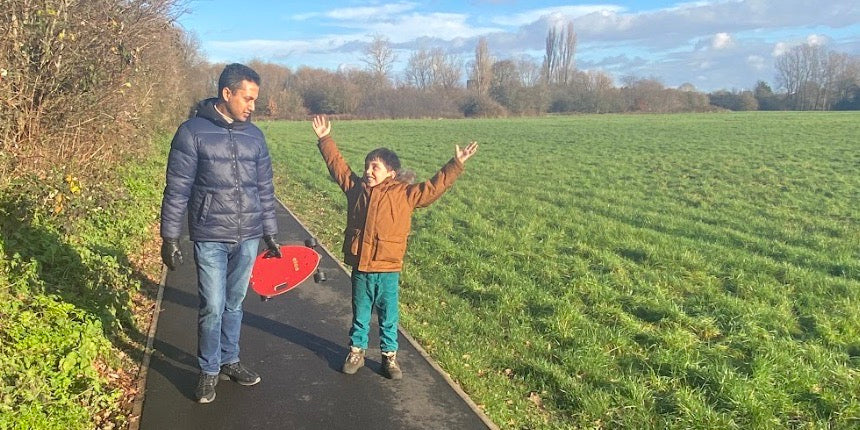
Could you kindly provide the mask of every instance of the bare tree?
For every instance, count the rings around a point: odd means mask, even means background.
[[[577,41],[577,37],[573,27],[573,22],[569,21],[565,32],[560,35],[562,42],[560,45],[561,50],[560,52],[559,71],[560,77],[559,77],[561,85],[566,85],[569,83],[574,70],[574,57]]]
[[[778,56],[776,60],[777,78],[778,84],[786,90],[790,107],[797,110],[806,110],[815,109],[820,101],[821,81],[825,67],[824,62],[827,56],[825,48],[820,45],[803,44],[795,47]]]
[[[557,29],[554,25],[548,31],[545,41],[545,51],[543,67],[543,78],[545,83],[550,84],[554,82],[554,78],[557,67],[556,63],[557,57]]]
[[[388,38],[379,34],[374,34],[371,43],[364,49],[364,56],[362,60],[366,65],[366,70],[375,76],[381,82],[388,83],[388,75],[396,59],[396,55]]]
[[[431,88],[434,81],[431,53],[427,50],[422,48],[411,54],[404,71],[404,75],[406,83],[411,86],[421,90],[427,90]]]
[[[458,88],[462,73],[462,61],[450,54],[446,54],[440,47],[429,50],[422,48],[412,54],[408,60],[404,75],[407,84],[422,90],[428,90],[434,88]]]
[[[849,93],[851,88],[860,81],[860,62],[856,56],[851,56],[831,51],[820,45],[805,44],[794,47],[776,58],[777,82],[786,92],[788,107],[797,110],[829,110]]]
[[[849,96],[854,88],[860,83],[860,57],[834,52],[830,52],[827,58],[826,67],[824,71],[822,85],[825,89],[826,97],[822,108],[829,110],[835,104]]]
[[[544,79],[548,84],[554,84],[567,85],[571,80],[575,69],[574,58],[576,48],[577,38],[572,21],[569,21],[565,29],[560,30],[555,26],[549,29],[545,42],[545,53],[543,69]]]
[[[478,94],[487,94],[489,91],[493,74],[493,62],[488,49],[487,38],[481,37],[478,42],[475,53],[475,58],[472,69],[471,77],[472,87]]]
[[[530,57],[522,57],[516,60],[516,67],[520,81],[523,86],[530,87],[535,86],[539,82],[541,75],[541,67],[533,61]]]
[[[463,64],[462,60],[453,54],[447,53],[440,48],[434,48],[431,52],[431,62],[434,78],[434,86],[446,89],[450,89],[459,87],[462,78]]]

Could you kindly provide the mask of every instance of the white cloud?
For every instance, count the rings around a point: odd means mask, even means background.
[[[312,19],[321,16],[321,14],[319,13],[305,13],[301,14],[297,14],[291,15],[288,19],[296,21],[304,21]]]
[[[401,2],[376,6],[335,9],[322,14],[295,15],[293,19],[327,19],[326,24],[356,31],[351,40],[364,40],[367,34],[383,34],[393,43],[406,43],[418,38],[428,38],[449,41],[461,38],[470,38],[493,32],[502,31],[498,28],[477,26],[469,22],[470,15],[455,13],[425,13],[413,12],[420,4],[409,2]]]
[[[346,38],[339,36],[332,36],[310,40],[257,40],[225,41],[214,41],[209,43],[204,47],[216,58],[235,56],[241,56],[259,58],[273,58],[281,60],[304,54],[323,51],[335,48],[347,42]]]
[[[614,14],[625,10],[622,6],[606,4],[599,5],[563,6],[537,9],[509,16],[499,16],[492,18],[491,22],[499,25],[510,26],[520,26],[530,24],[545,17],[554,17],[557,19],[573,19],[592,14],[605,15]]]
[[[805,41],[783,42],[779,42],[775,44],[772,52],[772,56],[777,57],[785,53],[794,47],[806,44],[812,46],[821,46],[829,44],[831,42],[831,38],[824,35],[812,34],[806,37]]]
[[[856,7],[856,1],[835,0],[819,3],[800,0],[732,0],[685,3],[669,8],[631,13],[620,10],[607,9],[606,13],[595,13],[579,16],[573,20],[581,41],[589,40],[596,42],[631,41],[657,48],[678,46],[691,40],[723,32],[733,35],[749,31],[785,30],[789,28],[818,26],[840,28],[855,25],[860,21],[860,8]]]
[[[824,45],[828,44],[829,40],[827,36],[815,34],[807,36],[807,44],[811,46],[815,46]]]
[[[777,57],[783,54],[789,50],[792,46],[791,44],[784,42],[779,42],[775,44],[771,55],[774,57]]]
[[[700,61],[695,67],[701,70],[705,70],[710,69],[712,68],[714,64],[713,62],[708,60],[703,60],[705,61]]]
[[[754,69],[758,71],[762,71],[766,69],[766,63],[765,58],[759,55],[749,55],[747,58],[747,64]]]
[[[393,16],[415,9],[418,5],[417,3],[405,2],[400,2],[376,6],[345,8],[334,9],[327,12],[318,12],[292,15],[290,19],[298,21],[304,21],[321,17],[325,17],[337,20],[356,21],[375,21],[388,19]]]
[[[721,32],[716,34],[712,39],[712,43],[711,45],[713,49],[719,50],[728,48],[732,46],[734,42],[732,36],[725,32]]]
[[[389,19],[405,12],[415,9],[418,5],[417,3],[403,2],[398,3],[388,4],[378,6],[362,7],[335,9],[326,13],[325,16],[338,20],[360,20],[372,22]]]
[[[479,27],[472,25],[468,22],[468,16],[463,14],[443,13],[431,13],[429,14],[413,14],[402,16],[390,21],[375,23],[361,27],[367,32],[387,35],[392,42],[399,43],[411,41],[417,38],[426,37],[449,41],[459,38],[470,38],[493,32],[501,31],[497,28]]]

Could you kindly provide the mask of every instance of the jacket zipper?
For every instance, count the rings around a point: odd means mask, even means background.
[[[238,153],[237,146],[234,135],[231,128],[228,128],[228,132],[233,161],[232,166],[234,175],[236,206],[238,210],[237,217],[237,224],[236,239],[237,243],[241,243],[242,235],[241,237],[242,225],[242,211],[239,179],[238,158]]]

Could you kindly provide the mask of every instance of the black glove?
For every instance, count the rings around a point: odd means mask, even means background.
[[[275,235],[264,235],[263,238],[267,247],[267,251],[264,258],[271,258],[273,257],[278,258],[282,257],[279,244],[275,240]]]
[[[177,239],[172,239],[164,238],[161,249],[161,255],[163,263],[171,270],[176,270],[174,269],[184,261],[179,247]]]

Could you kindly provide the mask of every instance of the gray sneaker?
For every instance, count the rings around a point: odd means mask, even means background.
[[[345,361],[342,369],[343,373],[348,374],[354,374],[364,365],[365,357],[365,351],[359,348],[355,347],[350,347],[350,351]]]
[[[212,375],[201,373],[199,378],[197,387],[195,391],[195,396],[199,403],[209,403],[213,401],[216,395],[215,388],[218,382],[218,375]]]
[[[230,379],[242,385],[249,386],[255,385],[261,381],[260,376],[256,373],[243,366],[240,362],[230,364],[221,366],[221,379]]]
[[[402,372],[396,360],[396,350],[391,352],[382,352],[382,370],[385,376],[393,380],[398,380],[402,379]]]

